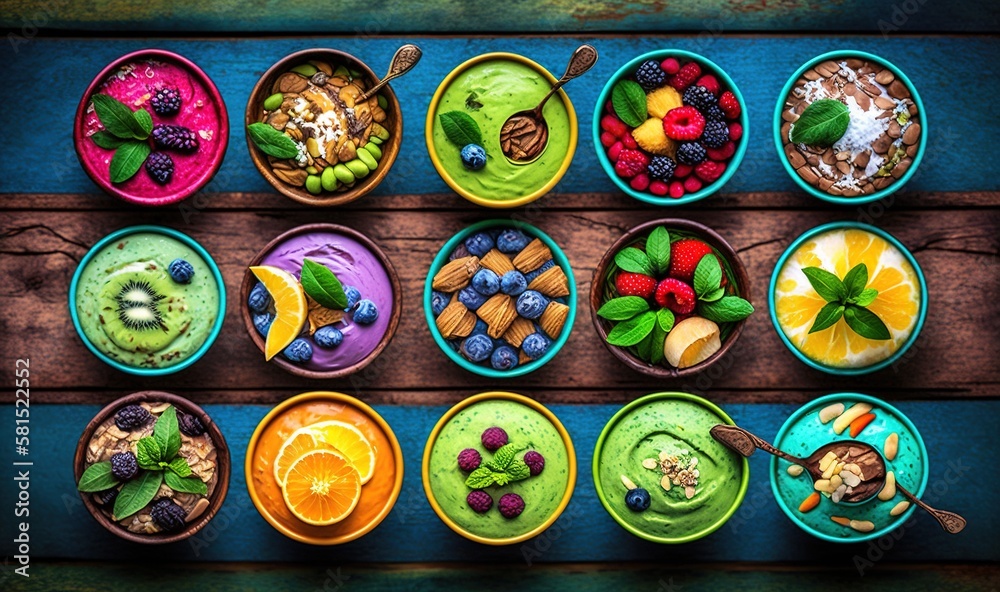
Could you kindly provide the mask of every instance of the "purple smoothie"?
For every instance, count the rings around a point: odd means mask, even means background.
[[[392,284],[387,272],[376,255],[361,243],[351,238],[331,232],[313,232],[292,237],[278,245],[264,257],[260,264],[274,266],[289,272],[296,277],[300,276],[303,259],[308,258],[331,269],[344,286],[354,286],[360,291],[362,299],[370,299],[375,303],[379,314],[377,320],[369,326],[357,325],[348,313],[335,327],[342,331],[344,338],[339,346],[327,349],[317,346],[306,331],[302,336],[313,346],[313,356],[309,362],[297,365],[313,371],[329,371],[351,366],[367,357],[377,346],[387,331],[393,313],[393,297]]]

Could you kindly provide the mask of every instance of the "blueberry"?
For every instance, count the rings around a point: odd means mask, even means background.
[[[253,314],[253,322],[254,326],[260,335],[266,338],[267,335],[272,322],[273,322],[274,316],[269,313]]]
[[[313,335],[313,339],[317,346],[325,348],[333,348],[339,346],[343,340],[343,333],[338,329],[331,325],[327,325],[318,329]]]
[[[525,274],[526,278],[529,283],[545,271],[555,266],[554,260],[549,260],[537,269],[532,271]]]
[[[479,334],[486,335],[488,330],[488,325],[482,319],[477,319],[476,323],[472,331],[471,335]]]
[[[481,334],[472,335],[463,341],[461,347],[461,353],[472,362],[481,362],[487,359],[493,351],[494,345],[492,339],[485,335]]]
[[[434,316],[440,315],[450,302],[450,296],[444,293],[436,291],[432,291],[431,306]]]
[[[252,289],[248,298],[248,305],[251,311],[258,313],[265,313],[271,302],[271,297],[264,285],[259,281]]]
[[[476,291],[485,296],[491,296],[497,293],[500,289],[500,280],[496,273],[489,269],[483,268],[476,272],[472,279],[471,284]]]
[[[284,357],[294,363],[301,363],[309,361],[311,359],[313,352],[311,345],[304,338],[296,338],[283,352]]]
[[[511,296],[518,296],[527,289],[528,282],[524,275],[519,271],[507,271],[501,278],[501,282],[500,287],[502,292]]]
[[[519,358],[517,351],[513,348],[507,345],[503,345],[495,349],[492,354],[490,361],[493,368],[499,370],[510,370],[518,366]]]
[[[463,164],[467,169],[474,170],[481,170],[486,164],[487,155],[484,148],[476,144],[468,144],[461,149],[461,156]]]
[[[487,300],[487,297],[479,293],[470,285],[458,292],[458,300],[470,310],[475,311]]]
[[[534,290],[525,290],[518,298],[516,304],[516,310],[519,315],[525,318],[533,320],[540,317],[549,303],[549,300],[542,294]]]
[[[459,246],[455,248],[449,256],[449,261],[469,256],[470,253],[463,243],[459,245]]]
[[[531,240],[521,231],[514,229],[506,229],[497,238],[496,243],[499,250],[504,253],[511,254],[517,253],[524,249]]]
[[[644,488],[637,488],[628,491],[625,497],[626,504],[629,509],[636,512],[642,512],[649,508],[651,501],[649,493]]]
[[[362,325],[369,325],[375,322],[378,317],[378,310],[374,302],[368,299],[358,301],[356,310],[354,311],[353,318],[356,323]]]
[[[361,300],[361,294],[359,290],[352,286],[348,286],[346,285],[342,287],[347,298],[348,304],[346,309],[350,309]]]
[[[469,254],[481,257],[494,248],[495,244],[494,239],[486,232],[479,232],[472,235],[465,240],[464,244]]]
[[[541,358],[548,350],[552,342],[550,339],[541,333],[536,332],[529,335],[523,340],[521,347],[525,354],[533,360]]]
[[[193,266],[187,261],[179,258],[173,260],[168,267],[169,274],[174,281],[178,283],[186,284],[190,282],[195,272]]]

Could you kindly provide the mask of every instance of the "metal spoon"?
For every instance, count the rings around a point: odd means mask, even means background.
[[[795,457],[780,450],[748,431],[739,427],[719,424],[710,429],[710,433],[717,440],[745,457],[750,457],[757,448],[801,466],[807,471],[814,482],[822,477],[823,472],[819,470],[819,462],[831,450],[847,450],[852,462],[862,467],[867,479],[853,489],[853,493],[844,496],[843,501],[856,502],[863,501],[878,493],[885,483],[886,467],[881,454],[871,445],[853,440],[841,440],[822,446],[805,459]],[[914,503],[932,515],[947,532],[954,534],[962,531],[966,525],[966,520],[957,514],[933,508],[918,498],[897,482],[896,489]]]
[[[389,69],[386,75],[375,85],[356,99],[357,103],[363,102],[371,97],[390,81],[406,73],[415,66],[422,56],[422,51],[415,45],[411,44],[407,44],[400,47],[395,53],[390,63]]]
[[[506,157],[516,164],[527,164],[537,159],[543,152],[548,140],[548,125],[542,114],[542,110],[548,99],[560,89],[564,84],[588,71],[597,62],[598,56],[595,47],[585,44],[576,49],[571,58],[564,74],[551,88],[534,109],[522,110],[511,115],[501,128],[500,135],[501,148]]]

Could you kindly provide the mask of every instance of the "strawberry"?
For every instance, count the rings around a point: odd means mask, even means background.
[[[700,78],[695,82],[695,86],[702,86],[708,89],[714,96],[718,96],[720,91],[720,86],[718,81],[712,74],[706,74]]]
[[[696,62],[688,62],[674,75],[668,80],[668,84],[678,90],[683,91],[694,83],[701,75],[701,68]]]
[[[634,189],[638,191],[645,191],[649,187],[650,181],[649,175],[645,173],[641,173],[632,178],[630,182],[630,186]]]
[[[709,158],[717,162],[722,162],[726,161],[731,157],[732,157],[735,151],[735,142],[729,141],[720,148],[706,148],[706,153]]]
[[[704,130],[706,122],[705,118],[694,106],[683,106],[669,110],[663,119],[663,131],[671,139],[682,141],[688,141],[695,140],[701,136]]]
[[[648,189],[652,194],[660,197],[668,195],[669,189],[669,185],[663,181],[656,180],[651,182]]]
[[[692,283],[695,269],[703,256],[713,252],[712,248],[701,240],[695,239],[683,239],[671,244],[670,264],[668,273],[669,277]]]
[[[630,179],[635,176],[646,171],[649,163],[649,157],[639,150],[627,149],[621,150],[617,161],[615,165],[615,171],[619,176]]]
[[[739,103],[734,94],[730,91],[726,91],[719,97],[719,105],[725,115],[729,119],[737,119],[741,113],[741,108]]]
[[[673,58],[666,58],[661,64],[661,68],[666,74],[671,75],[676,74],[681,68],[680,64],[677,59]]]
[[[602,130],[610,133],[617,138],[619,138],[628,133],[628,126],[617,117],[614,115],[605,115],[601,120],[600,125]]]
[[[706,160],[695,167],[695,175],[706,183],[711,183],[719,179],[726,170],[726,165],[723,163]]]
[[[694,291],[690,285],[674,278],[665,278],[656,287],[654,297],[657,304],[674,312],[682,315],[691,313],[695,307],[697,298]]]
[[[637,273],[621,271],[616,277],[615,282],[615,286],[620,296],[638,296],[643,298],[647,298],[651,296],[656,288],[657,284],[656,280],[648,275]]]
[[[685,193],[685,189],[683,183],[680,181],[672,181],[669,186],[669,195],[673,198],[681,198]]]
[[[731,123],[729,126],[729,136],[732,141],[739,141],[743,133],[743,129],[741,124],[737,123]]]

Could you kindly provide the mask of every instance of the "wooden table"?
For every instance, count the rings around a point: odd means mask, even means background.
[[[823,6],[758,4],[713,2],[666,7],[546,2],[524,21],[509,18],[524,2],[401,6],[391,13],[351,2],[313,16],[301,0],[236,8],[240,3],[150,2],[126,9],[120,0],[85,9],[67,0],[38,5],[4,0],[0,23],[13,28],[5,54],[0,100],[7,122],[0,161],[0,276],[4,431],[13,430],[14,360],[31,358],[31,580],[13,574],[12,556],[0,571],[0,589],[83,590],[147,586],[150,562],[164,563],[156,582],[220,590],[271,589],[573,589],[588,590],[845,589],[861,584],[912,590],[974,590],[1000,587],[995,432],[1000,409],[1000,180],[995,149],[1000,85],[994,73],[1000,45],[993,34],[999,25],[997,4],[968,0],[943,6],[850,0]],[[423,47],[424,60],[394,87],[404,108],[404,149],[384,183],[369,197],[339,209],[308,209],[274,193],[251,165],[242,129],[234,124],[224,166],[205,191],[180,205],[151,210],[127,206],[100,193],[84,174],[74,155],[70,131],[74,109],[88,82],[106,63],[131,50],[153,46],[176,51],[198,63],[220,87],[232,123],[239,122],[252,84],[272,62],[297,49],[319,46],[348,50],[381,72],[397,46],[410,40]],[[447,238],[473,221],[514,216],[532,221],[564,246],[580,292],[586,293],[594,266],[607,247],[629,227],[661,216],[703,221],[729,239],[749,268],[757,309],[724,371],[675,381],[653,381],[623,367],[601,345],[586,308],[580,309],[569,343],[544,370],[503,382],[480,379],[450,363],[432,342],[419,301],[429,262]],[[796,407],[824,393],[857,390],[896,403],[918,426],[930,450],[930,492],[970,521],[964,534],[949,537],[923,514],[880,544],[833,545],[810,538],[782,515],[769,492],[765,457],[751,459],[751,490],[729,524],[698,543],[661,547],[632,537],[613,522],[597,501],[589,466],[602,425],[628,400],[660,390],[695,391],[720,404],[739,423],[769,438]],[[369,370],[348,380],[319,381],[297,378],[263,362],[240,321],[237,289],[247,262],[260,247],[283,230],[312,221],[335,221],[365,232],[386,250],[400,274],[404,292],[403,319],[390,347]],[[594,70],[566,88],[580,116],[581,138],[572,167],[551,195],[517,211],[489,211],[451,194],[430,165],[422,133],[429,97],[450,69],[469,57],[494,49],[523,53],[559,73],[572,50],[586,40],[602,54]],[[765,289],[778,255],[800,233],[820,223],[846,219],[868,221],[891,232],[912,250],[927,275],[930,303],[927,325],[909,355],[894,367],[863,378],[838,378],[810,370],[782,346],[767,316]],[[617,192],[596,161],[589,122],[600,87],[622,63],[647,50],[666,46],[701,52],[727,70],[744,93],[751,122],[748,155],[722,193],[684,209],[648,207]],[[401,498],[385,522],[360,541],[332,549],[295,544],[266,525],[249,501],[241,468],[247,442],[255,425],[273,405],[293,394],[318,389],[349,392],[374,405],[396,431],[404,450],[406,472]],[[103,531],[84,510],[75,492],[71,462],[78,435],[100,405],[144,387],[173,391],[204,405],[228,438],[235,468],[227,503],[207,529],[191,540],[163,548],[133,547]],[[778,161],[771,135],[771,116],[781,85],[797,66],[818,53],[847,47],[884,55],[910,75],[925,101],[930,134],[928,153],[914,179],[890,200],[857,208],[830,206],[798,192]],[[572,503],[554,527],[533,541],[507,548],[485,548],[458,537],[436,518],[422,494],[419,461],[430,428],[449,406],[476,392],[498,388],[527,394],[550,406],[573,435],[581,471]],[[145,222],[169,225],[200,241],[219,263],[229,292],[224,332],[203,360],[176,375],[155,379],[128,377],[102,364],[85,349],[68,321],[67,288],[78,261],[93,243],[116,228]],[[0,491],[4,555],[14,556],[12,511],[17,493],[8,467]],[[210,31],[208,36],[136,38],[134,31],[172,31]],[[11,436],[0,437],[1,462],[16,460]],[[685,35],[631,34],[634,30],[693,30]],[[301,37],[303,31],[336,31],[336,37]],[[248,35],[253,30],[296,33],[263,38]],[[865,31],[863,35],[829,35],[818,30]],[[430,37],[412,31],[465,33]],[[896,7],[906,22],[891,25]],[[485,38],[480,32],[521,32]],[[792,35],[762,31],[817,31]]]

